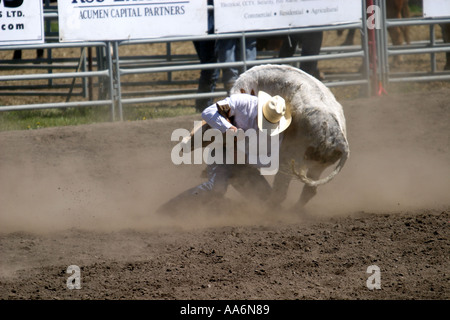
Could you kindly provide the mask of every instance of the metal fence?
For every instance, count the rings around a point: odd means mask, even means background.
[[[442,40],[436,41],[436,26],[444,24],[450,24],[450,17],[442,18],[429,18],[417,17],[413,18],[391,19],[387,19],[387,11],[386,0],[375,0],[374,4],[378,6],[381,10],[381,28],[376,31],[377,45],[378,75],[380,88],[380,92],[385,88],[389,87],[390,83],[411,82],[434,81],[443,81],[450,80],[450,71],[438,70],[436,66],[436,53],[450,52],[450,43],[446,43]],[[413,41],[409,44],[397,45],[393,45],[389,44],[388,28],[399,27],[419,26],[424,25],[429,26],[429,41]],[[390,57],[397,57],[405,55],[418,55],[425,54],[429,55],[430,61],[430,67],[428,71],[424,71],[396,72],[391,70],[389,60]]]
[[[126,58],[122,59],[118,54],[119,46],[125,46],[163,42],[168,39],[162,39],[114,42],[113,50],[116,76],[120,77],[128,75],[166,72],[167,73],[207,69],[219,69],[229,67],[237,67],[244,71],[256,65],[267,64],[296,64],[306,61],[332,60],[354,58],[360,59],[364,67],[361,72],[345,74],[337,78],[324,82],[328,86],[339,86],[364,85],[368,87],[370,83],[368,66],[367,41],[363,36],[360,46],[332,48],[321,48],[321,54],[307,57],[297,56],[286,58],[272,58],[262,52],[259,53],[256,60],[245,60],[245,37],[264,38],[270,38],[298,33],[325,31],[354,28],[361,30],[365,28],[364,23],[353,23],[353,24],[326,26],[285,30],[235,33],[190,37],[188,41],[215,40],[233,38],[240,39],[243,61],[222,63],[200,64],[195,56],[188,57],[174,64],[165,62],[143,67],[138,65],[133,60],[133,67],[128,67]],[[127,98],[127,93],[122,90],[124,83],[118,79],[118,94],[121,98],[118,102],[119,114],[122,114],[122,106],[132,104],[204,98],[214,98],[226,96],[226,91],[220,90],[209,93],[197,93],[195,85],[190,91],[179,94],[172,94],[173,88],[166,93],[147,91],[144,96]],[[181,41],[186,41],[186,37],[170,38],[170,43]],[[169,57],[172,62],[174,57]],[[128,87],[133,84],[127,83]]]
[[[450,80],[450,72],[436,69],[436,53],[446,52],[450,52],[450,43],[446,43],[436,40],[435,30],[435,26],[442,24],[446,24],[450,23],[450,18],[433,19],[413,18],[408,19],[392,19],[394,20],[383,19],[384,24],[381,30],[383,34],[382,40],[379,45],[381,49],[381,65],[383,68],[381,72],[383,83],[387,84],[395,82],[427,81],[444,80]],[[386,34],[386,28],[393,27],[418,26],[421,25],[429,25],[429,41],[419,41],[413,42],[408,45],[396,46],[388,44],[388,38]],[[393,57],[401,55],[412,55],[415,54],[428,54],[430,58],[430,69],[426,72],[392,72],[389,67],[389,57]],[[383,14],[386,15],[386,10],[383,10]]]
[[[375,31],[376,39],[377,67],[373,68],[369,46],[369,35],[366,20],[366,1],[362,0],[363,4],[362,21],[356,23],[292,29],[218,34],[193,37],[178,37],[154,39],[105,42],[92,42],[58,43],[58,33],[52,30],[52,22],[58,18],[57,7],[45,2],[44,12],[46,35],[46,43],[38,45],[15,46],[2,46],[0,50],[27,50],[44,49],[48,55],[37,63],[34,59],[15,61],[11,59],[0,61],[0,70],[9,71],[9,75],[0,75],[0,95],[61,96],[61,101],[55,102],[0,106],[0,111],[54,108],[81,107],[106,105],[111,107],[111,120],[123,119],[123,106],[182,100],[194,100],[200,98],[219,98],[226,95],[226,91],[220,87],[213,93],[197,93],[197,79],[183,80],[175,80],[171,75],[176,72],[199,71],[205,69],[232,67],[239,67],[245,70],[255,65],[268,64],[296,64],[306,61],[317,60],[360,59],[362,67],[358,71],[329,76],[324,82],[328,87],[345,86],[361,86],[369,96],[376,93],[378,81],[385,86],[390,82],[405,81],[425,81],[450,79],[450,72],[438,72],[435,67],[427,74],[395,74],[390,71],[388,61],[391,55],[429,53],[432,60],[435,52],[450,51],[450,44],[437,43],[431,29],[436,24],[449,22],[449,19],[426,19],[388,20],[385,15],[386,9],[385,0],[373,1],[382,9],[382,28]],[[178,42],[232,38],[238,38],[244,45],[246,37],[269,38],[313,31],[334,31],[350,29],[360,30],[361,42],[353,46],[322,47],[319,55],[304,57],[297,54],[289,58],[273,58],[273,52],[259,52],[256,60],[247,60],[242,44],[242,60],[231,63],[221,63],[201,64],[195,54],[172,54],[172,46]],[[417,25],[426,24],[430,25],[430,42],[399,47],[389,46],[386,28],[399,25]],[[120,48],[148,44],[161,44],[165,46],[165,54],[151,55],[141,52],[132,56],[120,55]],[[132,76],[156,74],[166,74],[165,80],[148,81],[144,80],[126,80]],[[73,49],[79,50],[79,57],[56,57],[52,55],[56,50]],[[39,84],[13,84],[17,81],[34,82],[40,80]],[[374,78],[378,79],[374,86]]]

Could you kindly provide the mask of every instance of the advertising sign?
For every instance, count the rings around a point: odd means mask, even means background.
[[[43,43],[44,41],[43,6],[41,1],[33,0],[0,0],[0,45],[13,45],[26,44]]]
[[[214,0],[215,32],[220,33],[257,30],[280,29],[334,24],[356,22],[360,21],[362,16],[362,0]]]
[[[423,0],[423,16],[428,18],[435,17],[450,17],[450,1],[446,0]]]
[[[207,6],[206,1],[192,0],[180,1],[165,0],[58,0],[60,42],[81,40],[90,41],[140,39],[173,36],[202,35],[207,33]]]

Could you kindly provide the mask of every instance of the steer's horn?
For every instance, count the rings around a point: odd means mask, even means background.
[[[307,173],[308,169],[305,165],[300,167],[300,171],[298,172],[295,168],[295,161],[296,160],[292,159],[291,164],[292,171],[294,175],[298,177],[302,182],[311,187],[316,187],[327,183],[333,179],[341,170],[343,167],[349,156],[349,152],[345,152],[342,157],[341,157],[339,162],[333,171],[326,177],[322,179],[316,180],[311,180],[313,179],[307,177]]]

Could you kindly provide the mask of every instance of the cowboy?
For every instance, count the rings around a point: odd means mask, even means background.
[[[251,129],[256,130],[258,138],[279,139],[278,147],[282,141],[284,132],[290,125],[292,118],[288,107],[284,99],[280,96],[271,96],[263,91],[259,91],[258,96],[246,94],[234,94],[206,108],[202,113],[202,117],[212,128],[217,129],[226,134],[229,130],[236,133],[239,129],[244,131]],[[182,193],[162,207],[166,213],[177,209],[182,202],[185,206],[188,201],[194,201],[198,204],[205,204],[215,202],[223,198],[229,184],[246,197],[262,201],[266,200],[271,191],[271,187],[259,170],[263,165],[259,162],[252,164],[247,163],[243,165],[229,164],[225,162],[208,164],[206,169],[207,181]],[[277,152],[280,150],[266,150],[270,152]],[[248,160],[248,147],[246,156]]]

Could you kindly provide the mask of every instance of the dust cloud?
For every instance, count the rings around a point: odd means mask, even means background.
[[[171,132],[177,128],[189,129],[197,118],[192,116],[169,119],[142,121],[134,123],[117,123],[15,132],[0,132],[0,233],[21,231],[36,232],[47,232],[74,228],[103,231],[126,229],[145,230],[159,230],[163,228],[201,228],[228,225],[246,225],[296,221],[302,218],[288,210],[299,197],[303,184],[293,180],[286,201],[281,205],[285,210],[269,211],[257,204],[249,203],[231,187],[226,197],[238,200],[227,209],[227,202],[204,210],[185,209],[185,214],[175,217],[156,214],[156,209],[171,198],[203,181],[201,175],[204,165],[174,165],[169,158],[174,143],[170,141]],[[390,97],[349,101],[344,103],[351,154],[341,173],[327,185],[319,187],[316,197],[308,204],[306,211],[313,215],[344,215],[362,211],[375,213],[387,212],[392,213],[426,208],[439,209],[449,206],[450,172],[449,132],[446,121],[449,115],[447,103],[448,92],[438,92],[424,111],[421,99],[426,100],[424,96]]]

